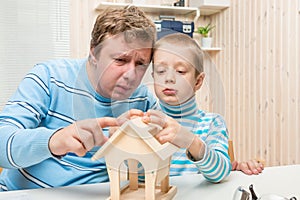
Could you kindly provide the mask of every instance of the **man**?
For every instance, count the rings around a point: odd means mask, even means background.
[[[62,186],[109,181],[104,160],[100,160],[95,162],[90,159],[93,154],[107,139],[108,133],[105,127],[118,125],[117,117],[130,109],[137,108],[144,112],[155,105],[155,98],[150,94],[145,86],[139,86],[142,78],[151,60],[153,45],[155,41],[155,26],[138,7],[131,6],[123,9],[106,10],[98,16],[93,29],[89,55],[89,59],[74,60],[70,59],[54,60],[38,64],[28,73],[20,84],[16,92],[10,99],[0,115],[0,147],[1,151],[0,160],[0,167],[5,168],[0,176],[0,187],[2,191],[23,189],[57,187]]]

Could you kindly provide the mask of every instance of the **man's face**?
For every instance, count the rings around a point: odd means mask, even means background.
[[[149,65],[151,57],[151,42],[144,42],[136,40],[131,43],[126,43],[123,35],[117,35],[105,40],[100,52],[96,57],[96,66],[89,67],[92,68],[89,74],[92,83],[98,93],[103,96],[107,98],[111,98],[115,100],[121,100],[130,97],[135,90],[139,85]]]

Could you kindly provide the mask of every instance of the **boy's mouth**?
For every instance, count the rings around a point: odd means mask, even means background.
[[[167,88],[162,91],[163,93],[163,94],[170,96],[173,95],[176,95],[177,91],[173,89]]]

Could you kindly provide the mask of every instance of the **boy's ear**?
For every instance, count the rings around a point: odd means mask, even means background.
[[[205,73],[203,72],[201,72],[196,78],[195,86],[194,87],[194,91],[196,91],[200,89],[203,83],[205,77]]]

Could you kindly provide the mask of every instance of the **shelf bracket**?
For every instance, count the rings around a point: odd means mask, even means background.
[[[200,11],[199,7],[196,11],[196,14],[193,21],[194,21],[195,27],[197,23],[197,22],[200,17]]]

